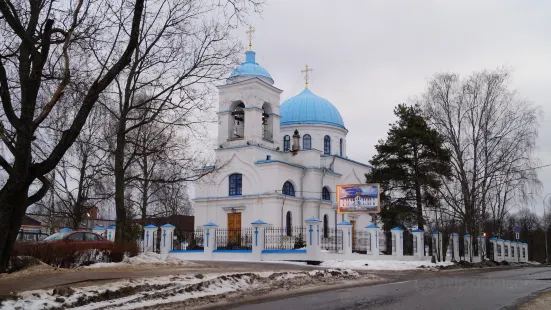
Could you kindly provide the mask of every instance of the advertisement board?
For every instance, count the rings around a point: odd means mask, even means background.
[[[338,212],[340,214],[352,214],[356,213],[358,214],[362,213],[373,214],[380,213],[380,196],[379,198],[380,188],[379,184],[349,184],[345,185],[337,185],[336,194],[337,192]]]

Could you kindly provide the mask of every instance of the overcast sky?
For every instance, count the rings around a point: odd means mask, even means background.
[[[306,63],[314,70],[311,76],[310,88],[314,93],[327,99],[338,108],[349,131],[347,138],[347,151],[351,159],[366,162],[375,154],[374,145],[387,134],[388,124],[394,121],[393,107],[424,91],[428,79],[436,72],[455,72],[464,75],[476,70],[504,67],[514,70],[511,87],[518,90],[520,96],[541,107],[544,113],[541,120],[538,156],[542,164],[551,164],[551,121],[551,16],[551,1],[409,1],[378,1],[268,0],[261,15],[250,15],[250,21],[256,30],[252,47],[257,53],[257,62],[267,69],[275,81],[275,86],[283,90],[282,101],[300,92],[305,87],[301,71]],[[551,167],[538,171],[543,184],[542,195],[551,192]],[[542,203],[530,206],[542,213]],[[245,29],[241,29],[244,46],[247,44]]]

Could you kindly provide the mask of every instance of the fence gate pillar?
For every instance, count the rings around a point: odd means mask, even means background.
[[[371,254],[377,257],[380,255],[379,246],[379,235],[380,227],[374,224],[370,224],[370,225],[365,227],[368,231],[370,234],[370,250]]]
[[[412,231],[412,232],[414,240],[413,245],[413,254],[414,256],[419,258],[419,260],[423,260],[424,256],[424,231],[419,229],[416,229]]]
[[[154,252],[155,250],[156,235],[158,230],[158,227],[154,225],[150,224],[146,226],[145,225],[144,230],[143,253],[144,252]]]
[[[472,262],[473,249],[472,244],[472,238],[470,234],[465,234],[464,237],[464,252],[465,260],[471,262]]]
[[[174,244],[173,237],[175,228],[176,227],[168,223],[161,226],[161,243],[160,241],[161,254],[167,254],[171,251],[173,250],[173,242]]]
[[[439,262],[443,261],[442,242],[442,234],[439,232],[435,231],[432,235],[433,249],[433,255],[437,259],[435,260]]]
[[[449,254],[451,257],[451,261],[458,261],[460,260],[459,255],[459,235],[456,233],[451,233],[449,242],[451,246],[452,247],[448,247],[451,249],[451,253],[447,253],[447,257]]]
[[[252,222],[251,224],[253,227],[253,233],[252,252],[254,259],[260,261],[262,260],[262,252],[265,248],[265,227],[269,224],[265,222],[259,219],[259,220]]]
[[[403,256],[404,250],[403,229],[399,227],[394,227],[396,228],[391,229],[392,237],[392,255],[397,257],[398,258],[402,258]]]
[[[322,221],[314,217],[311,217],[305,221],[306,225],[306,241],[307,255],[309,260],[316,260],[320,258],[321,254],[321,241],[320,224]]]
[[[111,241],[115,241],[116,226],[114,225],[112,225],[108,227],[107,230],[106,234],[107,234],[106,238]]]
[[[100,226],[97,226],[93,228],[92,231],[97,234],[102,236],[102,237],[106,238],[106,229],[104,227]]]
[[[342,231],[343,241],[343,251],[345,255],[349,255],[352,254],[352,234],[351,229],[353,225],[349,222],[347,221],[343,221],[337,224],[338,228]]]
[[[204,231],[204,252],[205,258],[210,259],[212,259],[213,255],[213,252],[216,248],[216,228],[218,228],[218,225],[214,223],[212,221],[208,223],[203,225]]]

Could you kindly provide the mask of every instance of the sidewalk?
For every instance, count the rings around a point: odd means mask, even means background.
[[[135,270],[137,269],[125,270],[105,268],[97,269],[81,269],[77,271],[58,272],[43,274],[30,274],[24,276],[0,279],[0,296],[9,294],[11,292],[19,292],[33,290],[54,288],[54,287],[94,281],[113,281],[125,279],[141,278],[174,275],[178,274],[182,275],[189,274],[194,275],[199,273],[203,274],[214,273],[237,272],[276,271],[310,270],[318,268],[308,266],[294,265],[288,264],[264,263],[215,261],[196,261],[203,266],[193,267],[175,267],[171,268],[153,267],[149,269]]]

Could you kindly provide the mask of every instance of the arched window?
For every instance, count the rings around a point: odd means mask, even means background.
[[[328,188],[327,187],[323,187],[322,190],[322,200],[330,201],[331,199],[331,194]]]
[[[283,148],[284,152],[288,152],[290,149],[290,137],[289,135],[285,135],[283,141]]]
[[[288,211],[286,214],[286,234],[287,236],[291,236],[292,234],[292,215],[291,211]]]
[[[331,151],[331,139],[327,134],[324,138],[324,154],[326,155],[330,155]]]
[[[311,148],[311,136],[309,134],[305,134],[303,137],[303,149],[306,150],[310,150]]]
[[[233,196],[242,195],[242,174],[236,173],[235,174],[231,174],[229,177],[229,196]]]
[[[342,158],[343,154],[343,140],[341,137],[340,142],[340,155]]]
[[[292,183],[288,181],[286,181],[283,186],[283,194],[291,196],[295,196],[295,191],[294,187]]]
[[[328,225],[329,223],[328,216],[326,213],[323,218],[323,234],[324,238],[328,238],[329,236],[329,229]]]

